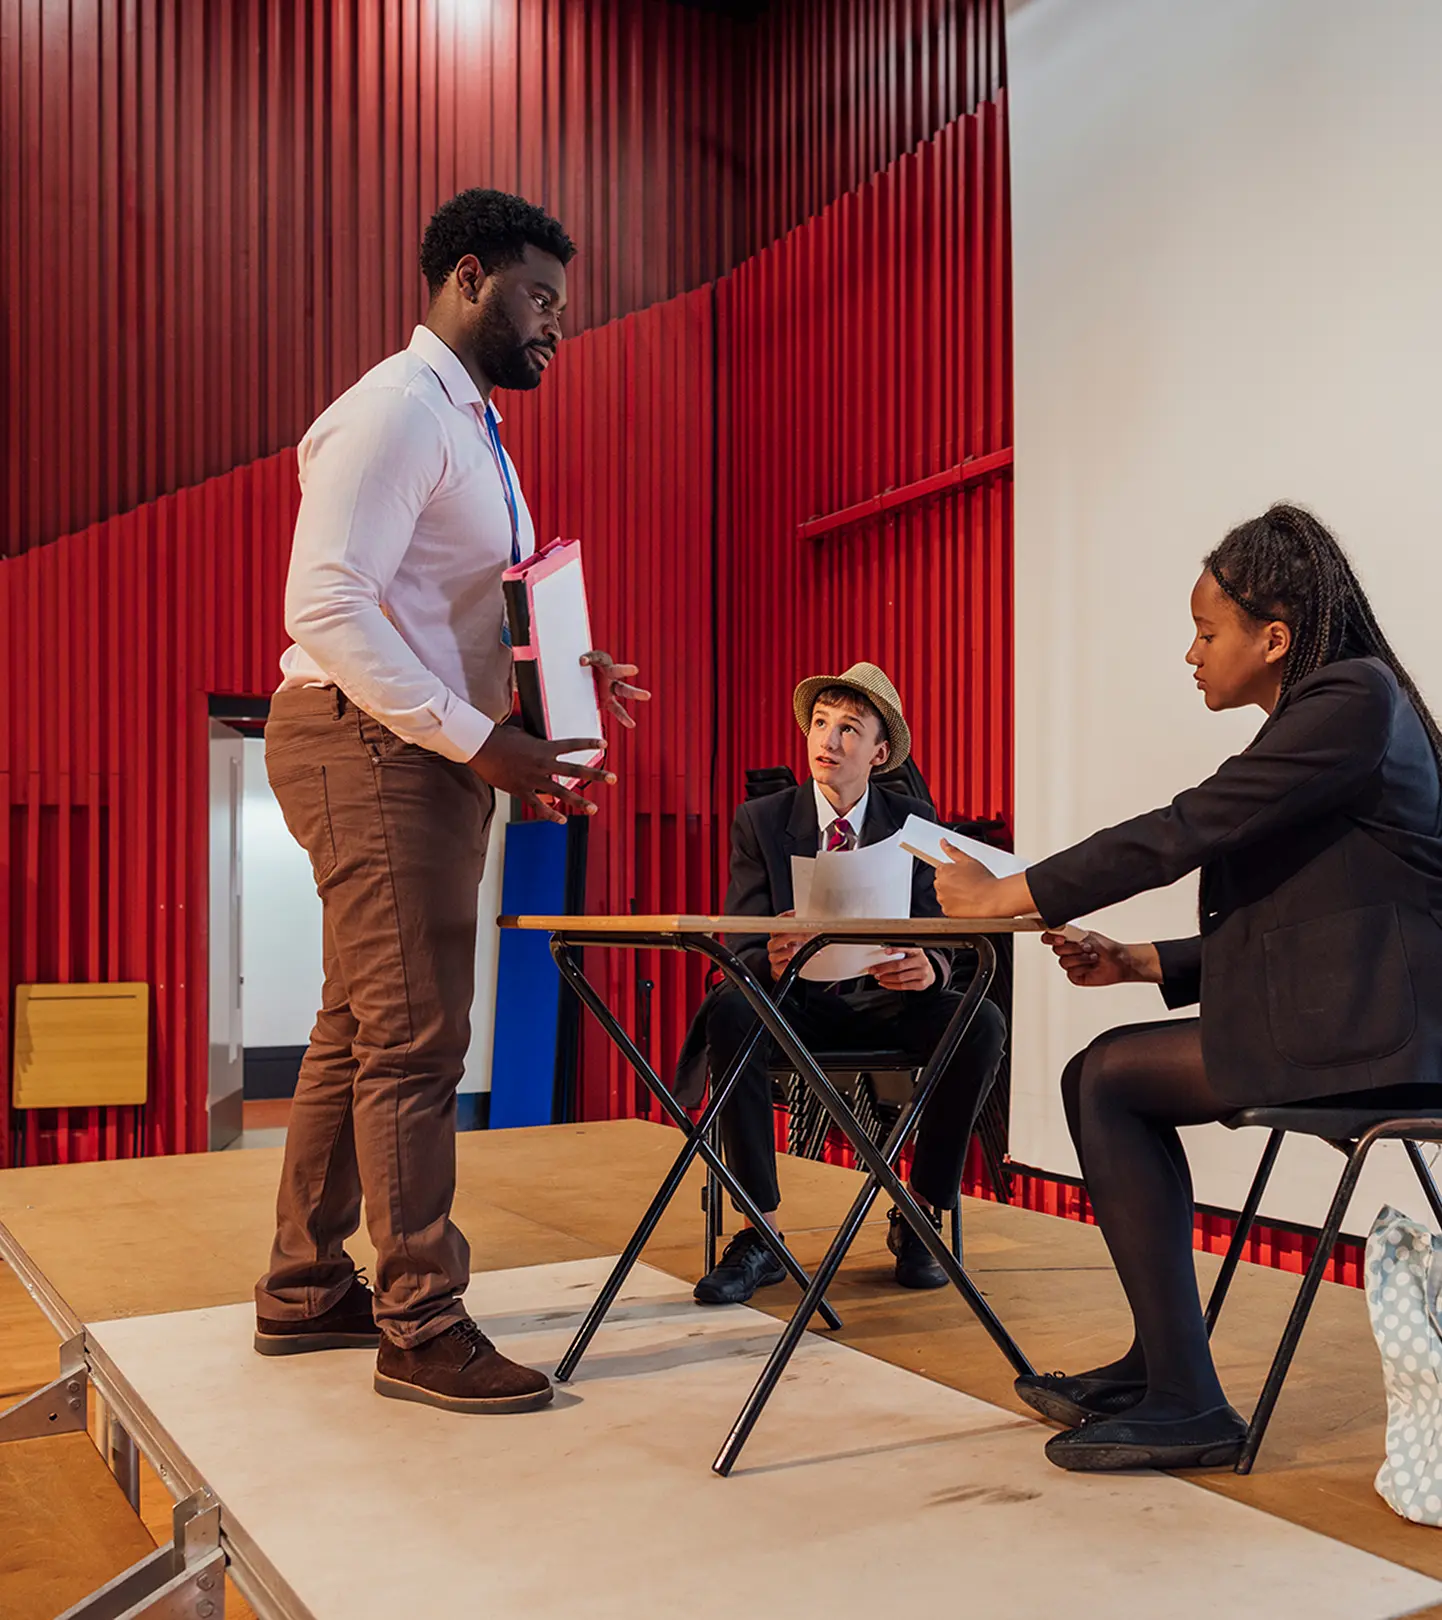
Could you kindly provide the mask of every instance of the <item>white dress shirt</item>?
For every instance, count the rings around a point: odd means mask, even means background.
[[[403,738],[457,761],[469,761],[512,707],[511,652],[503,642],[502,572],[511,564],[513,529],[500,465],[489,437],[480,392],[456,354],[427,327],[417,326],[407,349],[382,361],[325,410],[301,441],[298,456],[302,491],[285,594],[285,625],[294,642],[281,657],[282,688],[337,685],[357,706]],[[534,529],[513,465],[502,450],[514,495],[520,556],[534,551]]]
[[[813,779],[818,815],[818,852],[825,849],[827,832],[835,821],[844,818],[829,802],[818,783]],[[868,806],[869,784],[857,803],[844,817],[852,831],[858,848]]]

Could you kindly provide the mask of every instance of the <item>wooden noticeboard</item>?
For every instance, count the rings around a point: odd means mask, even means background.
[[[142,983],[20,985],[16,991],[13,1101],[16,1108],[140,1105],[147,1100],[149,1040],[149,985]]]

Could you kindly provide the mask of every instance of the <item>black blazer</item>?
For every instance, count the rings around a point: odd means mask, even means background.
[[[1200,869],[1200,934],[1160,945],[1164,998],[1172,1008],[1200,1002],[1203,1050],[1209,1079],[1225,1101],[1241,1106],[1289,1102],[1404,1083],[1442,1082],[1442,802],[1436,761],[1418,715],[1387,666],[1370,658],[1337,661],[1300,681],[1278,704],[1250,746],[1169,806],[1106,830],[1028,870],[1030,889],[1044,920],[1053,927]]]
[[[808,778],[804,783],[741,803],[732,822],[729,883],[723,910],[724,915],[774,917],[794,906],[791,867],[792,855],[814,856],[818,851],[819,827],[814,783]],[[931,820],[935,812],[926,803],[872,785],[858,844],[864,847],[883,841],[898,831],[910,814]],[[706,1020],[715,992],[709,993],[691,1022],[676,1068],[676,1095],[686,1107],[695,1107],[704,1093],[706,1076]],[[939,917],[943,914],[935,894],[933,869],[925,861],[913,860],[911,916]],[[770,982],[766,935],[730,935],[727,943],[765,984]],[[937,969],[937,988],[947,985],[951,970],[951,952],[934,950],[927,952]],[[806,994],[804,980],[796,988]]]

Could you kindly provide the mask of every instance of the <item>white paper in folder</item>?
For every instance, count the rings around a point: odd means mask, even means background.
[[[812,858],[792,856],[793,889],[796,916],[809,919],[866,918],[904,919],[910,916],[913,859],[894,839],[848,852],[823,852]],[[883,946],[838,944],[825,947],[802,968],[800,977],[816,982],[831,983],[860,976],[884,961],[897,959],[901,953]]]
[[[548,738],[603,737],[603,728],[594,670],[580,661],[594,646],[578,546],[561,566],[547,568],[544,563],[533,571],[531,590],[532,636],[540,666]],[[584,749],[561,757],[569,763],[589,765],[599,763],[600,754]]]

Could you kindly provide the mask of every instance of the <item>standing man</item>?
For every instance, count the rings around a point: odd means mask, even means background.
[[[552,1400],[549,1379],[500,1355],[464,1310],[470,1249],[450,1217],[455,1185],[455,1095],[469,1041],[479,887],[497,789],[561,821],[560,806],[591,815],[596,806],[554,777],[613,783],[611,774],[559,762],[593,740],[539,741],[505,722],[512,710],[511,658],[503,615],[502,572],[535,549],[532,521],[500,438],[493,389],[535,389],[558,346],[573,244],[556,221],[519,197],[473,188],[440,207],[425,232],[420,257],[432,300],[407,349],[381,362],[319,416],[298,449],[302,493],[286,590],[287,648],[266,734],[267,773],[290,830],[308,853],[323,906],[324,998],[301,1070],[286,1144],[270,1269],[257,1285],[256,1350],[271,1356],[355,1345],[377,1347],[377,1393],[463,1412],[530,1411]],[[593,652],[605,707],[631,725],[620,699],[648,696],[624,681],[636,671]],[[373,1296],[344,1248],[358,1225],[362,1194],[378,1263]]]

